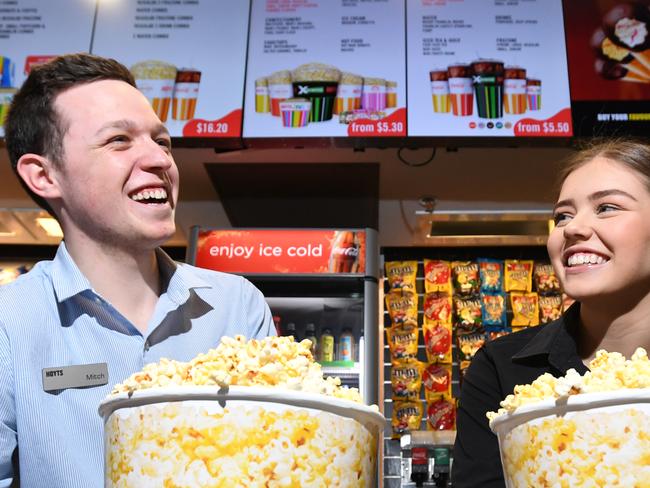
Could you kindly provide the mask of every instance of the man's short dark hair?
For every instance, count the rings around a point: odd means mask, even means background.
[[[55,109],[54,101],[60,93],[74,86],[102,80],[121,80],[135,87],[135,80],[128,69],[116,60],[82,53],[60,56],[33,68],[22,86],[15,95],[10,106],[5,125],[5,138],[11,164],[14,172],[23,186],[37,204],[53,215],[52,210],[45,200],[32,192],[17,173],[17,161],[25,154],[32,153],[46,157],[59,166],[63,160],[63,139],[67,129],[60,115]]]

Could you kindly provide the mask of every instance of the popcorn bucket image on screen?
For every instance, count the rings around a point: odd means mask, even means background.
[[[386,80],[379,78],[364,78],[364,82],[362,92],[362,109],[369,111],[374,111],[379,112],[385,110],[386,106]]]
[[[489,60],[480,60],[472,63],[473,81],[479,117],[493,119],[503,117],[503,85],[504,67],[502,62]]]
[[[311,109],[311,103],[309,100],[301,98],[293,98],[280,102],[280,107],[282,123],[284,127],[303,127],[307,125],[309,121],[309,116]]]
[[[571,395],[562,399],[547,399],[534,404],[522,405],[512,412],[494,418],[490,423],[490,428],[498,435],[502,463],[507,488],[578,486],[611,487],[650,487],[650,436],[647,429],[650,424],[650,388],[636,388],[632,389]]]
[[[522,114],[526,112],[527,107],[526,70],[518,67],[506,67],[504,73],[504,111],[508,114]]]
[[[271,114],[274,116],[280,116],[280,102],[293,97],[293,93],[291,81],[291,73],[287,70],[283,70],[271,74],[268,78],[268,87],[270,100]]]
[[[386,108],[393,108],[397,107],[397,82],[393,81],[388,81],[387,79],[386,84]]]
[[[447,70],[434,70],[429,72],[431,86],[433,109],[434,113],[448,113],[450,110],[449,90]]]
[[[449,88],[449,96],[451,103],[451,107],[453,115],[458,116],[469,116],[473,114],[474,92],[472,81],[472,72],[470,66],[466,65],[453,65],[448,67],[447,72],[447,80]]]
[[[193,69],[179,69],[176,76],[176,82],[174,88],[172,103],[172,118],[175,120],[190,120],[194,118],[198,96],[201,76],[201,72]]]
[[[339,114],[355,110],[361,108],[361,98],[363,79],[361,76],[348,73],[342,73],[338,87],[333,112],[335,114]]]
[[[335,97],[336,99],[341,74],[339,70],[331,66],[319,63],[309,63],[298,67],[292,72],[293,86],[293,96],[295,97],[308,99],[311,103],[311,108],[309,122],[315,122],[326,121],[332,119]]]
[[[147,97],[156,113],[162,122],[166,122],[168,115],[177,74],[177,70],[175,66],[165,62],[153,60],[136,63],[131,67],[131,71],[135,79],[137,88]]]
[[[258,113],[266,113],[270,112],[270,100],[269,93],[268,82],[267,78],[263,77],[255,80],[255,111]]]
[[[527,79],[527,92],[528,110],[541,110],[541,81],[537,79]]]
[[[196,387],[170,387],[122,393],[101,403],[98,411],[104,420],[105,472],[105,488],[126,486],[136,488],[172,486],[181,488],[259,486],[318,487],[376,488],[377,442],[386,422],[381,414],[362,404],[318,394],[276,388],[233,386],[224,391],[220,387],[200,386]]]

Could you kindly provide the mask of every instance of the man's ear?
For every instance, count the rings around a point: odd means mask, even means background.
[[[17,172],[23,180],[28,188],[37,195],[45,199],[51,199],[59,197],[61,193],[54,173],[56,172],[53,167],[51,162],[48,158],[35,154],[29,153],[24,155],[17,161]]]

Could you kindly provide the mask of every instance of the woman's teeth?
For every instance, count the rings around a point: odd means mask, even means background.
[[[590,253],[577,253],[572,255],[568,258],[567,263],[569,267],[574,266],[588,264],[602,264],[608,260],[596,254]]]

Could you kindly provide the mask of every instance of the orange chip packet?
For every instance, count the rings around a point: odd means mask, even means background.
[[[449,261],[424,259],[425,293],[436,292],[442,292],[451,293],[451,269]]]
[[[559,319],[562,314],[562,296],[558,294],[559,295],[553,295],[539,296],[539,304],[540,322],[543,324]]]
[[[426,366],[422,373],[422,383],[424,387],[425,397],[428,402],[433,401],[441,397],[447,398],[451,398],[451,388],[452,376],[451,365],[433,363]]]
[[[391,375],[392,397],[394,401],[411,400],[415,400],[419,399],[420,392],[422,384],[422,363],[415,359],[408,359],[408,360],[398,363],[392,365],[391,370]]]
[[[402,324],[395,325],[386,330],[387,337],[392,363],[406,360],[417,356],[419,328],[409,325]]]
[[[418,401],[406,401],[404,402],[395,402],[393,406],[392,420],[391,422],[392,426],[393,438],[398,438],[402,435],[411,431],[419,430],[421,425],[423,410],[422,404]]]
[[[386,307],[393,325],[404,324],[414,326],[418,325],[417,316],[418,318],[418,296],[415,294],[410,294],[390,293],[385,296]]]
[[[452,329],[451,324],[437,323],[432,323],[428,322],[423,325],[423,330],[426,354],[429,362],[438,362],[451,363],[452,359]]]
[[[423,307],[424,323],[433,323],[452,324],[452,297],[448,294],[435,292],[425,294]]]
[[[418,265],[417,261],[392,261],[385,263],[386,276],[388,280],[390,291],[400,291],[404,293],[416,293],[416,283],[417,269]]]
[[[514,291],[530,292],[532,289],[532,284],[533,260],[505,260],[505,273],[505,292]]]
[[[539,298],[537,292],[524,293],[514,292],[510,294],[511,307],[513,314],[513,318],[511,324],[513,327],[522,326],[534,326],[539,325],[539,314],[538,310],[539,304]]]

